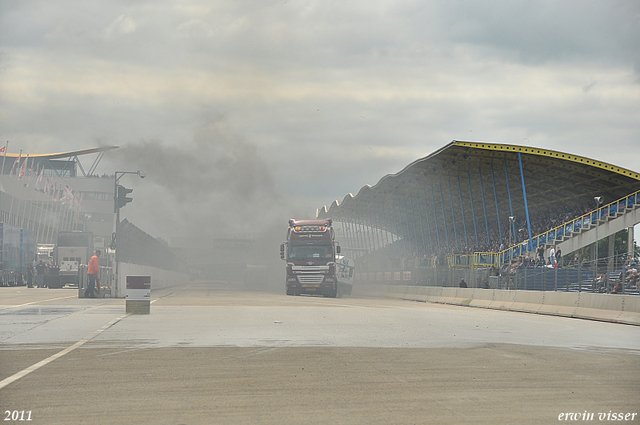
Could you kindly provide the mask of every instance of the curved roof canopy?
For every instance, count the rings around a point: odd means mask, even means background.
[[[404,223],[444,234],[473,229],[474,222],[483,228],[497,223],[503,229],[510,216],[515,216],[520,224],[526,223],[525,196],[530,216],[543,216],[563,205],[570,208],[580,205],[587,207],[595,206],[594,197],[603,197],[605,205],[640,189],[640,174],[605,162],[571,154],[526,146],[462,141],[453,141],[437,151],[410,164],[397,174],[384,176],[376,185],[363,187],[356,196],[349,194],[341,202],[335,201],[328,209],[324,207],[317,211],[317,217],[345,221],[360,221],[394,232],[394,227]]]
[[[118,146],[104,146],[102,147],[92,148],[80,150],[64,152],[56,153],[32,154],[29,154],[29,158],[53,159],[68,158],[76,156],[104,152],[118,148]],[[20,155],[24,158],[28,154],[13,153],[6,153],[6,157],[11,158],[18,158]]]

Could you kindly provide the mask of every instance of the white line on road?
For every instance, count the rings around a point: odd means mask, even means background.
[[[0,382],[0,389],[1,389],[18,380],[32,372],[46,365],[72,351],[94,338],[124,318],[130,315],[130,312],[113,320],[94,332],[89,336],[77,342],[71,346],[27,368],[1,381]]]
[[[34,301],[31,302],[18,305],[4,307],[0,308],[0,310],[3,310],[13,308],[17,308],[29,305],[38,303],[42,303],[56,300],[73,298],[77,298],[76,294],[73,296],[63,297],[59,297],[50,299]]]

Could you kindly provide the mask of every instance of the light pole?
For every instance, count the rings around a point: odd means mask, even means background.
[[[598,230],[600,218],[600,214],[599,209],[600,205],[602,205],[603,201],[603,197],[595,196],[594,200],[596,207],[595,213],[596,213],[596,231],[595,254],[595,274],[594,279],[597,279],[598,273],[598,266],[599,258],[598,245],[599,239],[598,234]]]
[[[118,272],[119,259],[117,243],[118,245],[118,231],[120,224],[120,208],[125,205],[119,203],[118,182],[121,177],[126,174],[135,174],[142,178],[146,178],[146,173],[139,171],[116,171],[114,174],[114,208],[116,215],[116,222],[114,235],[113,239],[115,252],[115,288],[114,293],[117,298],[119,293],[118,288],[119,279]]]
[[[513,259],[512,257],[513,253],[512,241],[513,231],[515,220],[515,216],[510,216],[508,217],[509,221],[509,238],[508,245],[509,243],[508,249],[510,253],[509,258],[511,263]]]

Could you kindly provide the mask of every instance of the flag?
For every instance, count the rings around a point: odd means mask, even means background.
[[[35,183],[36,189],[40,190],[39,189],[39,187],[43,179],[44,166],[41,170],[39,175],[36,181],[36,185]]]
[[[29,188],[35,176],[36,177],[37,175],[39,166],[36,167],[36,170],[34,174],[34,170],[35,158],[32,162],[31,167],[28,174],[29,180],[26,186]]]
[[[20,170],[18,179],[21,179],[24,175],[25,174],[29,158],[28,157],[28,153],[27,156],[23,162]]]
[[[9,142],[7,141],[4,147],[0,150],[3,154],[3,158],[2,169],[1,173],[4,174],[5,169],[6,157],[8,145]]]
[[[21,150],[20,153],[13,165],[10,171],[10,176],[13,176],[14,171],[17,165],[19,165],[21,158]]]

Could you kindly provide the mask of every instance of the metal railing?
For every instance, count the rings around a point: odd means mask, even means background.
[[[110,298],[114,297],[113,288],[115,277],[112,267],[101,266],[99,273],[100,287],[99,292],[96,284],[96,293],[98,298]],[[81,265],[78,271],[78,297],[83,299],[88,281],[87,273],[86,273],[88,265]]]
[[[640,190],[625,197],[592,211],[566,223],[560,225],[534,237],[530,241],[526,240],[503,251],[499,252],[477,252],[473,254],[473,267],[481,267],[500,266],[519,256],[524,255],[528,252],[534,252],[540,246],[561,242],[571,237],[573,233],[580,232],[584,230],[588,230],[598,225],[601,220],[608,219],[612,219],[620,215],[624,214],[624,210],[640,204]]]

